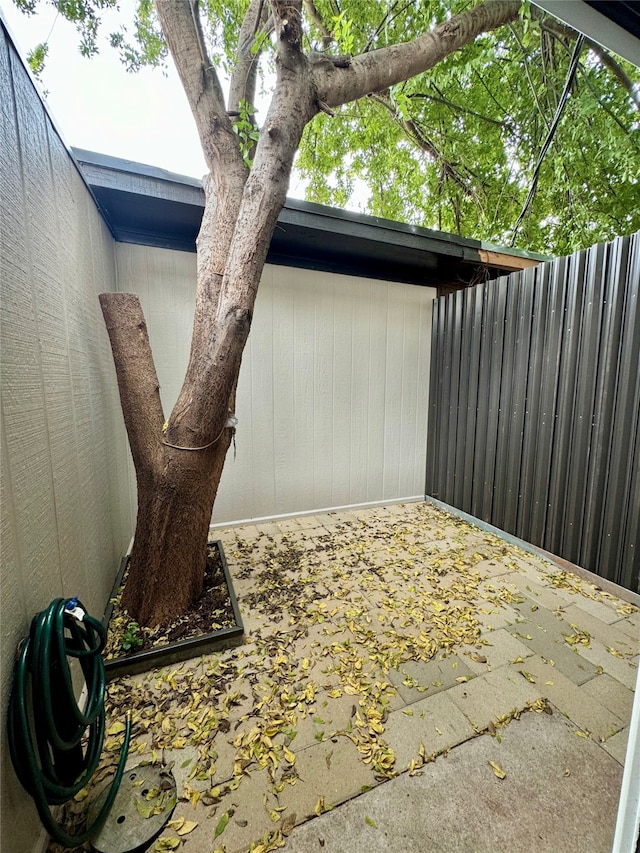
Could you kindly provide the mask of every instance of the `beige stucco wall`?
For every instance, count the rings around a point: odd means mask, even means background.
[[[229,452],[212,521],[229,522],[326,508],[424,496],[424,486],[432,305],[435,289],[290,268],[266,265],[260,285],[250,337],[244,355],[237,396],[237,457]],[[138,293],[146,316],[166,415],[176,400],[187,363],[194,302],[196,263],[194,254],[118,243],[116,249],[119,289]]]
[[[110,349],[96,294],[116,287],[114,243],[83,181],[56,132],[22,64],[0,26],[0,313],[0,357],[2,373],[1,446],[1,689],[2,787],[1,850],[13,853],[27,853],[37,846],[41,828],[33,804],[17,783],[8,756],[5,725],[14,654],[19,639],[27,634],[31,617],[57,597],[78,594],[93,615],[101,616],[121,558],[133,530],[125,439]]]

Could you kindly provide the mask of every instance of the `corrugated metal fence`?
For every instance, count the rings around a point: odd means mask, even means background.
[[[426,493],[631,589],[638,591],[640,560],[640,233],[441,298],[434,303]]]

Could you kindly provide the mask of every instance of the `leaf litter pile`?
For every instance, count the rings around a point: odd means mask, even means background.
[[[363,791],[406,770],[414,776],[446,749],[429,755],[421,742],[408,766],[396,766],[395,754],[385,739],[385,724],[397,698],[398,673],[409,660],[426,662],[458,654],[481,663],[492,616],[511,603],[522,603],[523,595],[508,580],[510,572],[522,573],[521,557],[526,556],[544,585],[598,601],[614,598],[610,595],[427,503],[340,514],[335,524],[313,528],[308,520],[288,523],[285,533],[240,528],[224,541],[245,621],[246,645],[174,667],[119,679],[108,684],[106,753],[99,775],[113,772],[123,739],[122,710],[132,708],[131,760],[168,763],[179,781],[177,815],[153,846],[152,851],[178,850],[193,837],[195,851],[267,853],[282,847],[295,824],[333,808],[325,790],[332,769],[347,752],[362,763]],[[500,739],[499,729],[526,710],[552,712],[542,698],[497,719],[482,731]],[[305,768],[316,744],[322,749],[324,772],[312,779]],[[407,674],[402,682],[425,698],[437,683],[418,683]],[[493,761],[492,772],[500,780],[507,774]],[[619,602],[625,616],[638,608]],[[69,811],[81,812],[84,803],[70,803]]]

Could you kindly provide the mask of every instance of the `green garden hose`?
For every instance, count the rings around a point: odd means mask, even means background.
[[[113,803],[123,775],[130,737],[130,719],[127,720],[123,747],[116,773],[105,802],[93,824],[77,836],[70,836],[53,817],[50,807],[67,802],[86,786],[98,766],[104,739],[104,711],[105,671],[101,653],[107,636],[102,624],[90,616],[78,600],[58,598],[32,619],[29,636],[22,641],[15,667],[8,716],[8,738],[12,762],[21,784],[34,800],[43,825],[56,841],[68,847],[78,846],[100,830]],[[68,658],[78,658],[88,693],[86,708],[83,713],[76,702]]]

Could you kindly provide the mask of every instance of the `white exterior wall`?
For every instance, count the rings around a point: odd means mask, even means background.
[[[31,618],[57,597],[78,595],[92,614],[101,617],[132,530],[125,436],[109,344],[97,297],[100,291],[116,288],[113,241],[82,179],[55,130],[21,62],[0,26],[0,365],[2,370],[0,543],[1,547],[1,711],[0,715],[2,815],[0,848],[8,853],[27,853],[38,845],[42,830],[32,800],[21,788],[10,764],[6,738],[6,716],[15,650],[20,639],[28,634]]]
[[[252,328],[243,360],[237,396],[237,459],[229,452],[214,512],[213,522],[230,522],[326,508],[423,497],[424,489],[432,303],[437,292],[430,288],[268,265],[265,269],[257,299]],[[117,243],[118,290],[138,293],[145,313],[167,417],[177,397],[187,364],[194,300],[196,267],[195,254]]]

